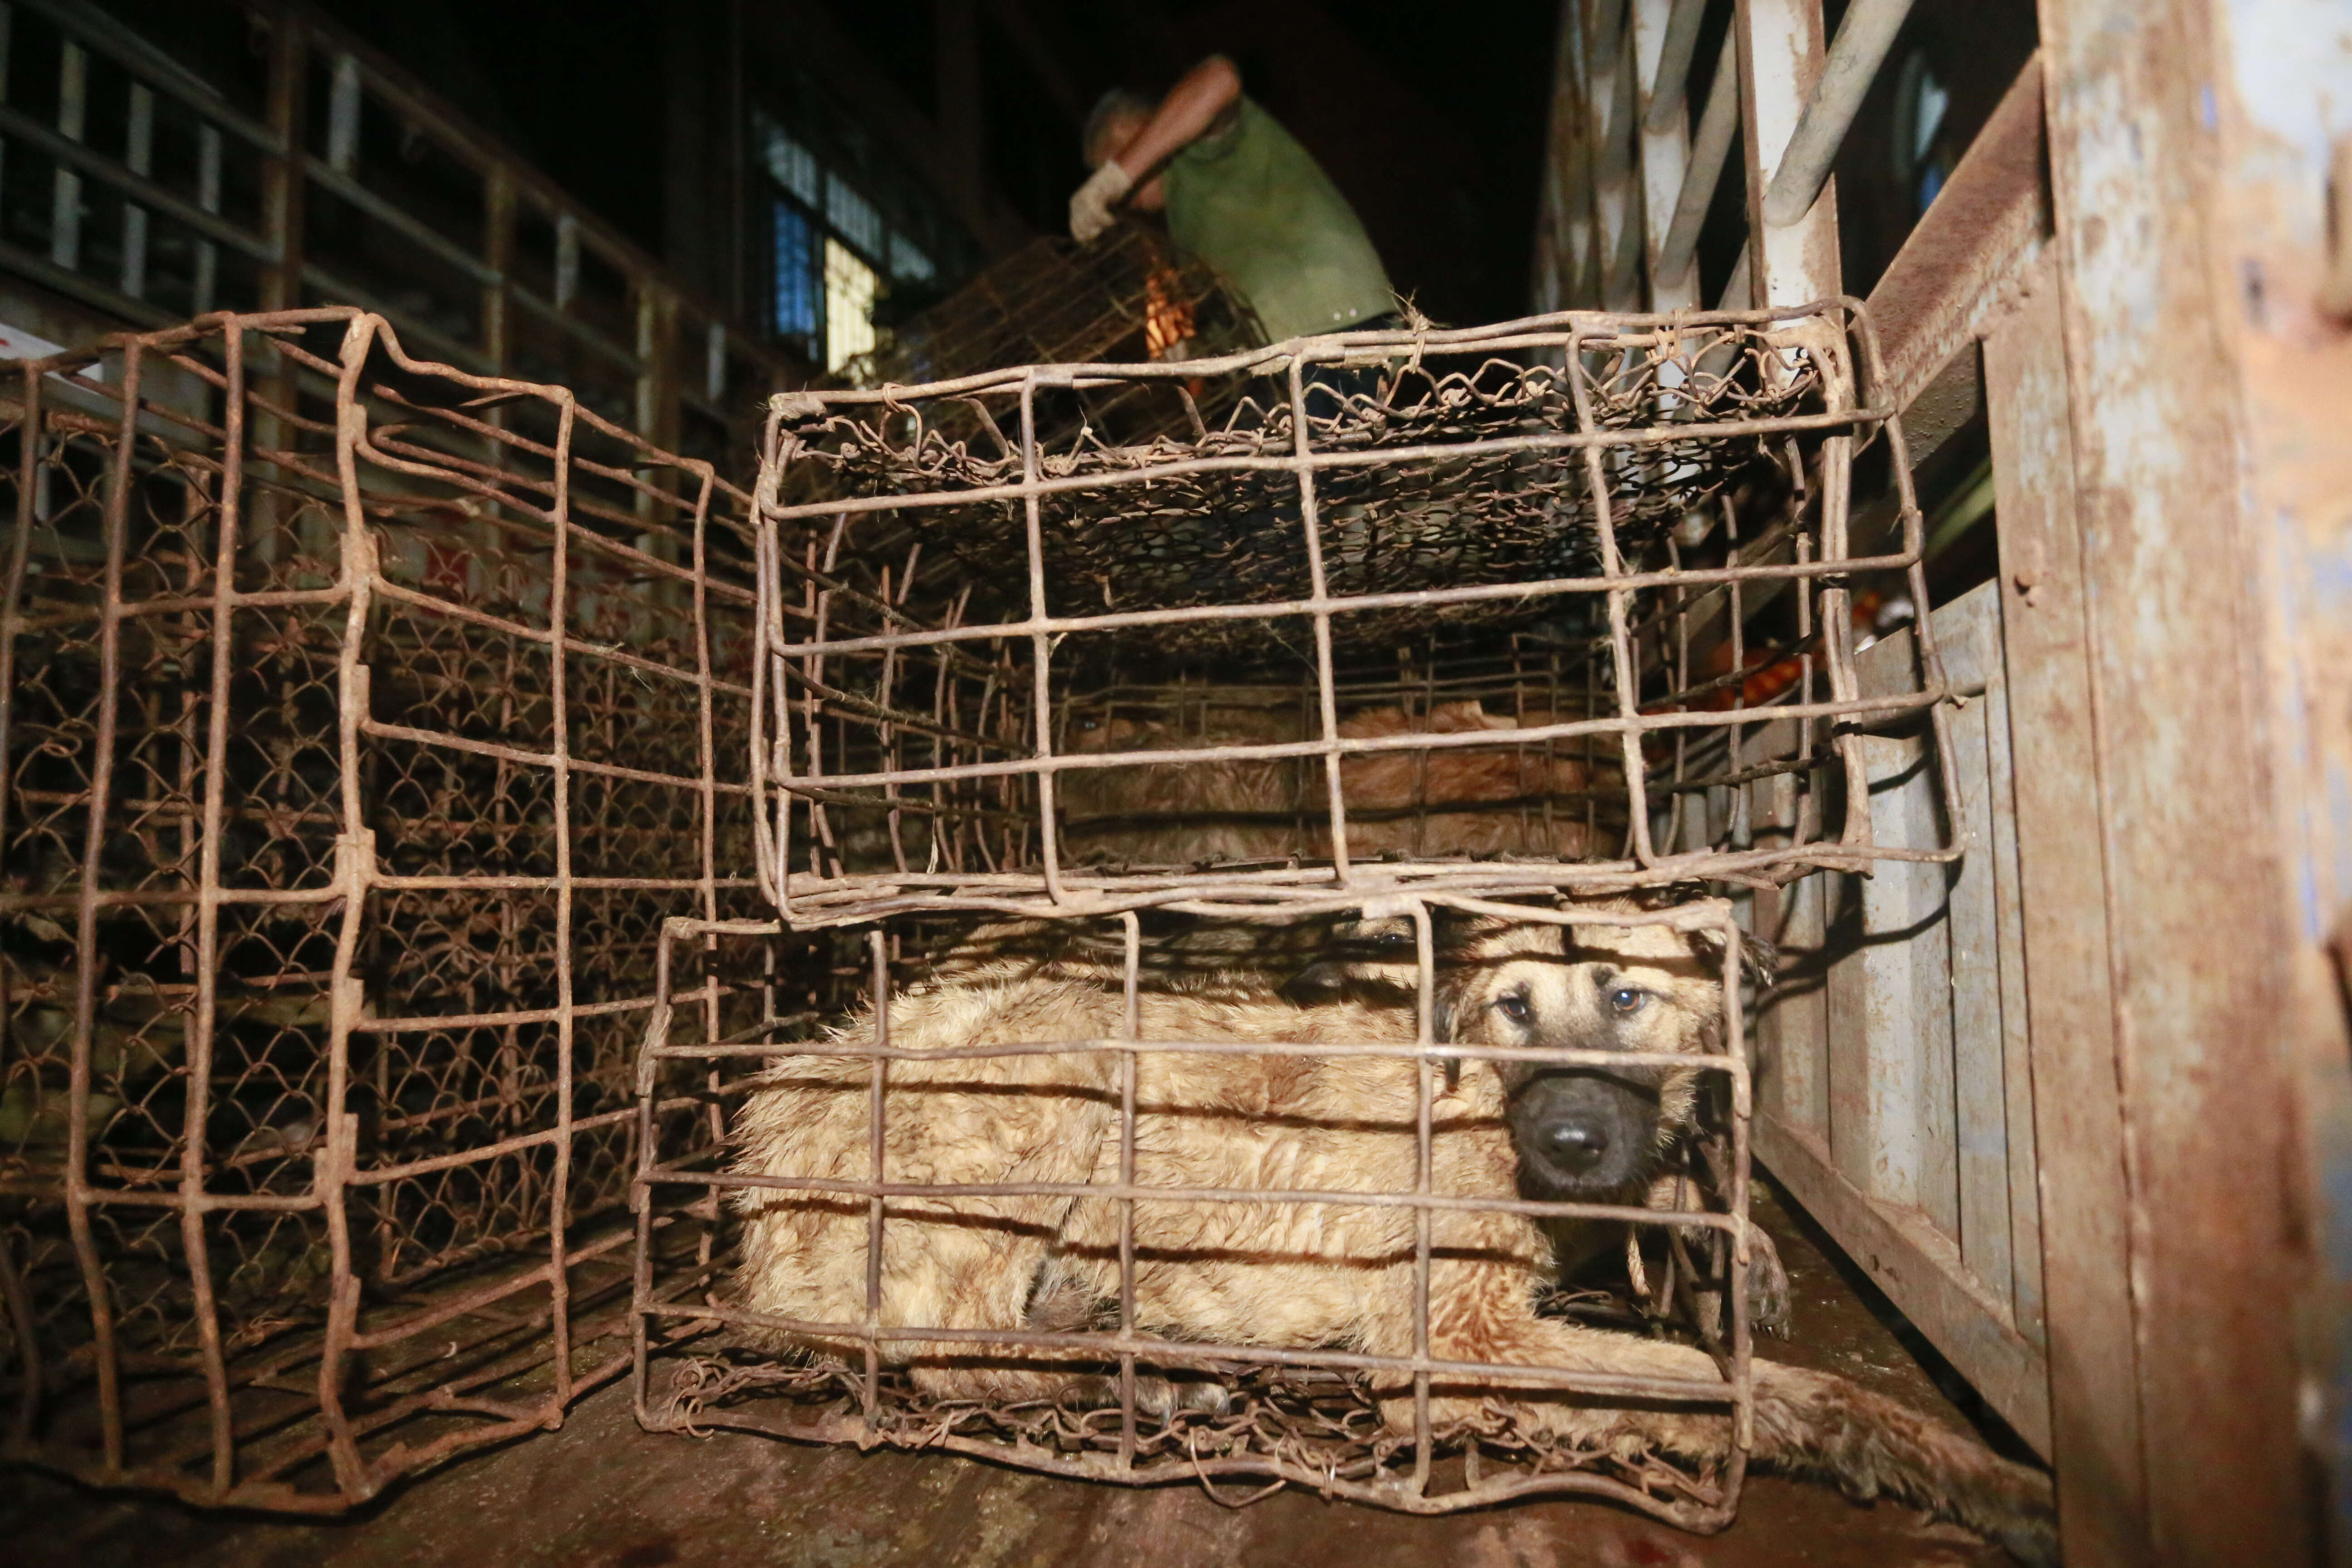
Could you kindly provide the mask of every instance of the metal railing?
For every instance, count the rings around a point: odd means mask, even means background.
[[[653,441],[709,458],[748,440],[757,405],[797,368],[716,305],[688,291],[657,261],[366,46],[293,0],[235,0],[213,6],[224,34],[245,33],[264,54],[257,81],[222,85],[201,77],[96,7],[66,0],[12,0],[0,6],[0,100],[14,65],[19,101],[0,101],[0,268],[141,328],[219,310],[269,310],[345,303],[380,314],[419,348],[474,374],[524,376],[572,385],[587,407]],[[54,79],[53,102],[33,96]]]
[[[1733,10],[1695,130],[1684,107],[1709,0],[1572,0],[1564,8],[1551,162],[1544,189],[1537,281],[1538,308],[1684,309],[1703,305],[1695,264],[1699,232],[1736,142],[1743,147],[1748,185],[1747,245],[1713,308],[1803,302],[1840,292],[1835,196],[1826,189],[1832,166],[1874,76],[1908,15],[1912,0],[1854,0],[1827,49],[1821,0],[1748,0]]]

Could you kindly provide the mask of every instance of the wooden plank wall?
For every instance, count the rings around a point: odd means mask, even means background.
[[[1759,1065],[1758,1148],[1769,1169],[2025,1439],[2046,1453],[2051,1437],[2014,795],[2011,787],[2011,725],[1998,586],[1989,583],[1935,612],[1935,631],[1955,686],[1973,694],[1955,718],[1962,858],[1954,864],[1883,862],[1871,877],[1822,873],[1791,889],[1780,938],[1790,975],[1765,1007]],[[1873,819],[1881,843],[1930,848],[1943,839],[1932,743],[1925,731],[1870,741]],[[1865,648],[1856,661],[1864,695],[1893,690],[1915,679],[1916,648],[1907,630]]]

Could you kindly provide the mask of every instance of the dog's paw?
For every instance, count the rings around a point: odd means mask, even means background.
[[[1204,1378],[1173,1379],[1156,1374],[1138,1373],[1134,1380],[1137,1415],[1165,1423],[1181,1415],[1223,1415],[1228,1410],[1234,1395],[1223,1384]],[[1117,1409],[1119,1405],[1119,1379],[1114,1373],[1076,1377],[1065,1384],[1056,1401],[1066,1407],[1080,1409]]]
[[[1792,1323],[1790,1279],[1769,1234],[1751,1226],[1748,1235],[1750,1257],[1748,1267],[1747,1295],[1751,1330],[1783,1339],[1790,1337]]]

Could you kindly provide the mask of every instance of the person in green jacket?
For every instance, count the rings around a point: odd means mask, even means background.
[[[1120,88],[1105,94],[1084,127],[1082,153],[1094,174],[1070,199],[1071,233],[1086,243],[1110,226],[1118,205],[1164,213],[1172,239],[1220,272],[1254,310],[1269,340],[1397,325],[1396,300],[1388,276],[1357,215],[1314,158],[1272,117],[1242,92],[1238,72],[1229,59],[1214,55],[1190,70],[1158,104]]]

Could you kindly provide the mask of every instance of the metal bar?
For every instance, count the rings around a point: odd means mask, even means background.
[[[358,61],[351,53],[338,53],[332,64],[328,110],[326,164],[334,174],[348,177],[355,172],[357,163],[362,98]]]
[[[200,900],[196,912],[195,1008],[187,1026],[188,1093],[184,1122],[180,1191],[184,1203],[183,1246],[189,1261],[211,1416],[214,1488],[226,1491],[236,1484],[236,1457],[226,1360],[204,1224],[214,1037],[219,998],[221,846],[226,812],[231,680],[236,666],[235,587],[244,485],[244,339],[239,332],[226,337],[222,465],[214,510],[217,535],[212,566],[211,680],[207,699],[201,830],[197,841]],[[126,385],[126,405],[137,401]]]
[[[1762,211],[1766,224],[1783,227],[1802,218],[1821,192],[1853,118],[1910,11],[1912,0],[1853,0],[1842,20],[1839,30],[1765,195]]]
[[[577,292],[580,263],[580,223],[573,215],[566,211],[558,213],[555,223],[554,310],[560,312],[567,310]]]
[[[2068,1550],[2113,1561],[2146,1560],[2142,1415],[2138,1399],[2124,1109],[2118,1091],[2116,1025],[2108,965],[2106,873],[2101,837],[2082,830],[2101,814],[2096,772],[2074,761],[2093,714],[2084,541],[2076,500],[2063,320],[2053,258],[2041,268],[2021,309],[1985,341],[1983,354],[1996,484],[2025,949],[2038,1164],[2048,1191],[2067,1198],[2042,1205],[2053,1458],[2066,1498],[2079,1477],[2102,1476],[2096,1496],[2064,1517]]]
[[[1835,199],[1816,200],[1799,222],[1776,227],[1763,223],[1762,204],[1768,178],[1781,162],[1805,104],[1812,98],[1822,70],[1825,33],[1821,0],[1738,0],[1733,36],[1737,41],[1744,133],[1749,244],[1748,259],[1751,302],[1763,307],[1817,298],[1840,288],[1841,274]]]
[[[57,268],[68,272],[79,270],[81,221],[81,178],[75,169],[61,163],[53,175],[49,259]],[[57,140],[65,143],[79,143],[84,136],[87,108],[88,56],[80,46],[69,40],[63,44],[59,79]]]
[[[1688,165],[1678,190],[1666,236],[1659,246],[1654,277],[1678,283],[1685,281],[1694,260],[1700,229],[1719,182],[1739,121],[1739,75],[1733,35],[1727,35],[1697,132],[1692,142]]]
[[[111,450],[103,504],[107,552],[99,636],[100,682],[77,921],[75,998],[65,1189],[69,1230],[89,1308],[104,1465],[109,1474],[121,1471],[125,1454],[120,1347],[110,1285],[89,1222],[90,1110],[99,949],[95,892],[99,885],[121,727],[121,596],[128,547],[128,521],[133,478],[132,451],[142,357],[134,349],[124,356],[121,427]],[[37,388],[27,385],[26,405],[37,406]]]
[[[1639,132],[1638,150],[1648,298],[1645,302],[1653,310],[1689,309],[1698,304],[1695,279],[1688,279],[1686,264],[1675,278],[1663,274],[1658,263],[1670,231],[1679,194],[1687,174],[1690,132],[1683,115],[1658,113],[1655,85]],[[1687,69],[1691,38],[1683,38],[1680,62],[1675,62],[1675,27],[1687,12],[1696,17],[1704,0],[1676,0],[1669,16],[1669,0],[1633,0],[1632,26],[1637,78],[1658,83],[1671,65],[1674,69],[1672,87],[1678,106],[1682,76]]]
[[[144,178],[152,174],[154,107],[152,90],[136,81],[129,89],[124,164],[132,174]],[[121,280],[121,292],[134,300],[145,297],[149,215],[145,209],[126,198],[124,203]]]
[[[8,543],[5,584],[0,584],[0,776],[14,777],[18,765],[17,711],[17,673],[25,589],[42,460],[46,451],[45,422],[41,401],[44,378],[37,369],[25,368],[20,371],[14,531]],[[27,1291],[8,1256],[11,1246],[0,1250],[0,1287],[5,1285],[14,1336],[20,1350],[22,1370],[17,1408],[11,1433],[12,1443],[28,1446],[39,1416],[45,1386],[42,1347]],[[13,792],[0,788],[0,842],[5,842]],[[5,90],[5,50],[0,50],[0,93]],[[6,13],[0,9],[0,30],[5,28]]]
[[[198,208],[205,214],[217,216],[221,207],[222,143],[219,130],[206,121],[197,128],[198,181]],[[199,237],[194,243],[194,264],[192,286],[194,313],[201,317],[214,310],[217,282],[217,248],[212,240]]]
[[[1706,6],[1706,0],[1674,0],[1661,36],[1656,58],[1651,69],[1643,129],[1654,135],[1673,129],[1683,107],[1688,73]],[[1637,25],[1643,12],[1637,8]]]
[[[266,256],[260,304],[264,310],[290,310],[301,304],[304,160],[299,150],[306,116],[308,28],[304,21],[286,15],[270,30],[265,119],[268,136],[262,165],[262,216]],[[274,398],[282,406],[290,405],[290,396]]]

